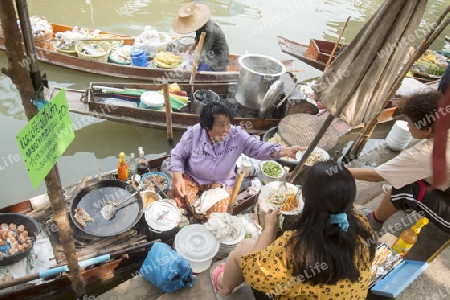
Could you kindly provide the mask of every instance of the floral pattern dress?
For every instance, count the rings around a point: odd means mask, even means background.
[[[294,232],[292,231],[287,231],[263,251],[256,251],[246,255],[241,258],[241,267],[247,284],[253,288],[273,297],[273,299],[324,299],[328,300],[345,299],[366,299],[368,292],[368,286],[371,279],[371,266],[366,266],[363,262],[355,261],[360,271],[360,277],[358,281],[352,283],[349,279],[340,280],[335,285],[323,284],[311,284],[308,279],[327,267],[325,263],[317,265],[303,271],[302,275],[294,276],[292,274],[293,268],[287,268],[286,263],[286,244]],[[367,248],[365,260],[368,261],[369,252]]]

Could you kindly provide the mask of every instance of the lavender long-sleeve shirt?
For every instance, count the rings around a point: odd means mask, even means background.
[[[170,170],[173,172],[180,172],[188,174],[199,184],[208,184],[214,182],[224,184],[229,187],[233,186],[236,175],[235,168],[236,161],[242,153],[250,157],[261,160],[274,160],[270,155],[274,150],[276,154],[275,159],[279,158],[280,144],[266,143],[258,140],[242,130],[240,126],[231,126],[227,139],[223,141],[211,145],[206,129],[202,128],[199,123],[188,128],[181,138],[180,142],[176,146],[171,152],[171,163]]]

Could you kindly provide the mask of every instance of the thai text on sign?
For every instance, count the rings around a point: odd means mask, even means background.
[[[35,115],[21,131],[15,136],[22,156],[24,160],[33,188],[37,188],[41,182],[49,172],[63,153],[74,139],[74,134],[64,88]]]

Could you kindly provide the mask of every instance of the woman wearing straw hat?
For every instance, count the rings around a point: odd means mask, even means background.
[[[173,22],[172,26],[175,32],[182,34],[189,33],[195,31],[196,33],[196,44],[198,44],[201,33],[206,32],[204,43],[202,49],[198,71],[225,71],[230,63],[229,56],[229,47],[224,34],[220,27],[210,19],[211,12],[208,6],[204,4],[189,3],[182,6],[179,10],[177,16]]]

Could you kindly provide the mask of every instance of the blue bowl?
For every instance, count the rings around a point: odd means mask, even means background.
[[[171,183],[169,178],[165,173],[161,172],[146,172],[148,173],[144,173],[141,177],[140,184],[142,187],[145,183],[145,179],[150,176],[155,176],[159,175],[164,177],[166,179],[166,183],[163,189],[164,192],[167,192],[169,188]],[[157,183],[159,182],[157,181],[156,181]]]

